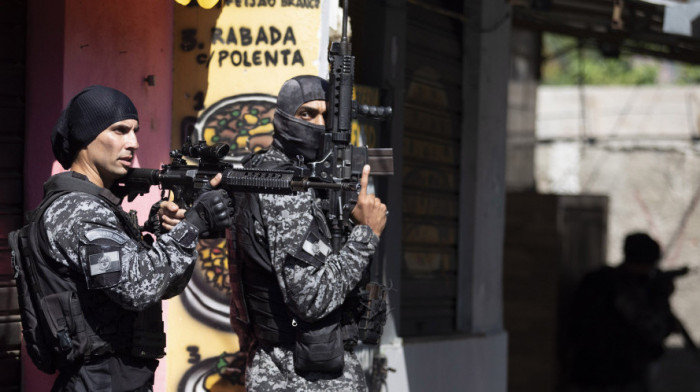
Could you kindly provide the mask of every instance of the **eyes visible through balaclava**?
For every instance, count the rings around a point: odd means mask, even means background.
[[[278,95],[276,112],[273,121],[275,130],[274,139],[274,144],[293,160],[301,156],[305,162],[312,162],[318,160],[325,130],[325,126],[314,124],[294,117],[297,109],[307,102],[326,99],[327,81],[319,77],[306,75],[293,78],[284,83]]]

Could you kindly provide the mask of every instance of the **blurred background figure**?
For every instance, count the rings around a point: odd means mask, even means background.
[[[688,272],[687,268],[663,272],[657,267],[662,255],[659,243],[645,233],[634,233],[626,236],[624,243],[624,262],[616,267],[605,266],[584,276],[575,294],[572,308],[570,330],[571,364],[570,375],[574,392],[650,392],[654,364],[663,355],[665,338],[674,331],[683,332],[682,327],[672,312],[669,299],[674,290],[673,279]]]

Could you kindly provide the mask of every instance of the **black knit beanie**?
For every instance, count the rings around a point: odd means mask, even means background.
[[[132,101],[123,93],[115,89],[103,86],[95,85],[86,88],[73,97],[61,114],[51,134],[51,141],[53,153],[64,169],[70,168],[79,150],[86,146],[112,124],[123,120],[130,119],[138,120],[138,113]]]

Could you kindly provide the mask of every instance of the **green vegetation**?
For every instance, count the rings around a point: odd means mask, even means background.
[[[647,85],[656,83],[658,72],[660,67],[658,61],[645,58],[641,62],[638,58],[623,54],[616,58],[605,58],[597,47],[584,46],[579,50],[577,38],[550,34],[543,34],[543,47],[542,84],[551,85],[575,85],[579,83],[589,85]],[[700,70],[694,66],[696,80],[700,80]]]
[[[700,84],[700,66],[695,65],[683,64],[680,70],[680,74],[678,82],[680,84]]]
[[[573,37],[544,33],[543,42],[542,84],[549,85],[576,85],[580,83],[587,85],[648,85],[657,83],[661,63],[659,59],[637,55],[622,54],[617,58],[604,57],[598,47],[590,44],[582,46],[579,51],[579,41]],[[671,83],[683,85],[694,84],[700,84],[700,66],[683,63],[675,63],[675,75]]]

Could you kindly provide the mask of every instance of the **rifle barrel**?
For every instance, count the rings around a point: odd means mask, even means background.
[[[348,10],[348,6],[349,0],[344,0],[343,11],[342,33],[341,37],[341,41],[343,42],[347,42],[347,38]]]

